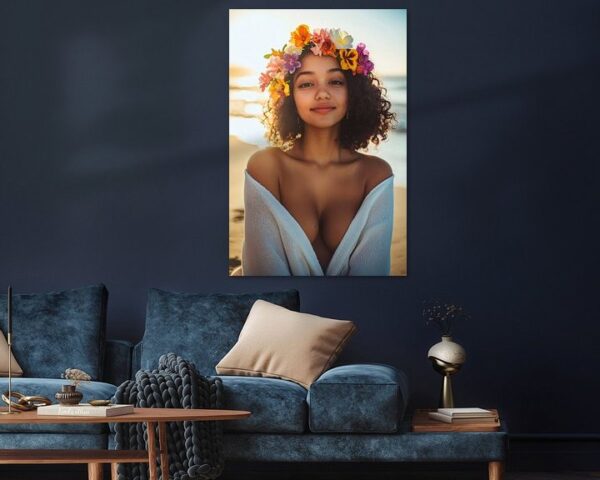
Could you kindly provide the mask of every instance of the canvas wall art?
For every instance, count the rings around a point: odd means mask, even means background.
[[[229,10],[229,276],[403,276],[407,274],[407,207],[407,139],[406,9],[348,10]]]

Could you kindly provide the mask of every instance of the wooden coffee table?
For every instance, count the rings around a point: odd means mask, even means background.
[[[0,464],[88,464],[88,480],[102,480],[102,464],[107,463],[111,464],[112,477],[116,480],[116,467],[118,463],[149,463],[149,480],[157,480],[157,454],[160,458],[162,478],[166,480],[169,476],[166,428],[166,422],[230,420],[237,420],[249,417],[251,413],[246,411],[203,409],[185,409],[135,408],[132,414],[109,417],[59,416],[38,416],[35,410],[12,415],[0,415],[0,424],[88,424],[111,423],[146,423],[148,435],[147,450],[126,450],[74,449],[68,450],[46,449],[0,449]],[[158,423],[159,448],[157,453],[155,428]]]

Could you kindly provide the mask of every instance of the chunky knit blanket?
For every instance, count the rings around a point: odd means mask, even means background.
[[[193,364],[172,353],[160,357],[157,370],[141,370],[136,373],[135,380],[126,381],[119,386],[113,398],[114,403],[134,405],[143,408],[220,408],[221,402],[222,383],[219,378],[209,379],[198,374]],[[167,422],[167,436],[170,478],[174,480],[211,480],[220,476],[224,468],[222,427],[221,422],[209,421],[205,422]],[[116,449],[141,450],[146,448],[147,431],[144,423],[116,423],[111,426],[115,433]],[[148,476],[148,464],[118,464],[118,480],[146,480]]]

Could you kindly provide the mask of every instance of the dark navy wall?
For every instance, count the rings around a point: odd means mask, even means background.
[[[599,433],[600,416],[581,413],[596,410],[600,391],[597,345],[600,340],[597,293],[599,184],[600,4],[596,1],[453,1],[375,2],[378,7],[408,7],[408,203],[408,276],[404,278],[227,278],[228,239],[228,31],[228,7],[280,8],[283,2],[137,1],[125,2],[1,2],[0,7],[0,286],[12,283],[18,292],[46,291],[104,282],[110,291],[109,335],[137,341],[143,333],[146,290],[151,287],[198,292],[243,292],[295,287],[301,291],[303,311],[356,321],[360,329],[340,361],[388,362],[407,371],[414,391],[412,406],[435,406],[440,380],[426,359],[427,349],[439,339],[436,331],[424,325],[420,314],[421,300],[440,294],[465,306],[473,319],[456,327],[455,338],[467,348],[468,362],[454,381],[458,405],[498,406],[515,433]],[[364,2],[344,0],[328,4],[342,8],[361,7]],[[303,7],[319,7],[319,2],[307,1]]]

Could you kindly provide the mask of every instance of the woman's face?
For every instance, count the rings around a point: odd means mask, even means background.
[[[346,114],[348,103],[348,90],[345,77],[337,60],[330,56],[317,56],[309,53],[301,59],[302,67],[294,73],[293,84],[293,96],[299,117],[307,124],[319,128],[332,127],[340,122]]]

